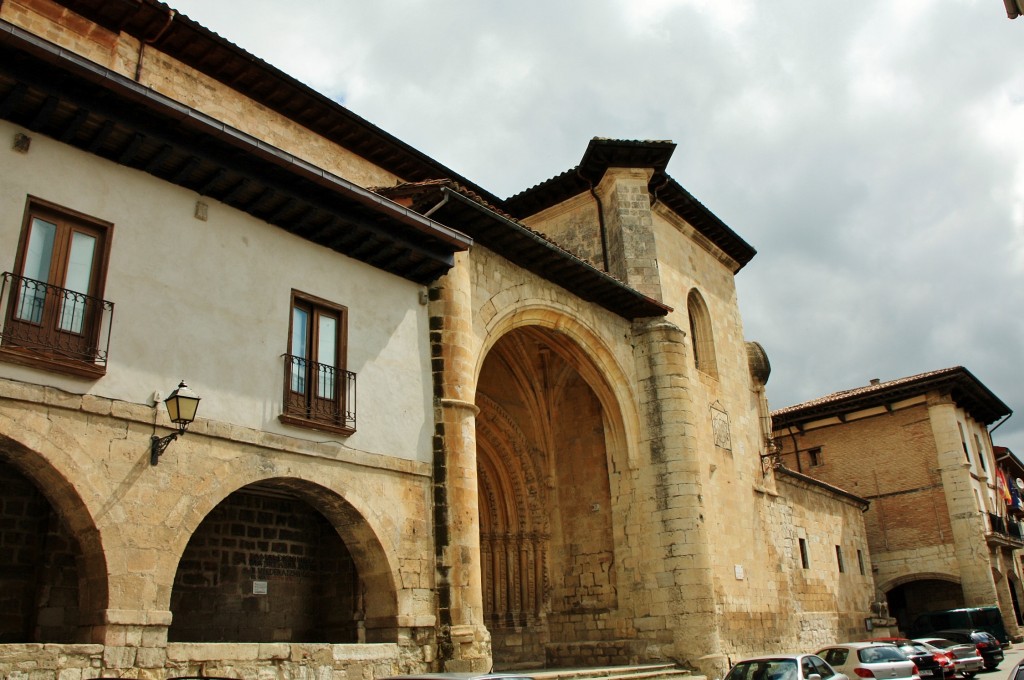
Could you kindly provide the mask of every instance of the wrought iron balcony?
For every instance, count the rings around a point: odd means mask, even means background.
[[[987,537],[990,544],[1006,545],[1019,548],[1024,546],[1024,532],[1022,532],[1021,524],[1015,520],[990,513],[988,513],[990,532]]]
[[[93,377],[105,374],[108,358],[114,303],[76,291],[59,287],[40,281],[4,272],[0,286],[0,296],[5,312],[0,330],[0,348],[6,360]]]
[[[281,422],[347,434],[354,433],[356,426],[356,374],[351,372],[289,354],[284,354],[284,411],[280,418]]]

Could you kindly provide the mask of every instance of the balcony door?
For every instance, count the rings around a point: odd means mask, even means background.
[[[88,361],[94,358],[101,301],[101,285],[106,253],[107,230],[102,226],[50,207],[30,202],[16,264],[16,278],[11,290],[4,335],[4,343],[59,357]]]

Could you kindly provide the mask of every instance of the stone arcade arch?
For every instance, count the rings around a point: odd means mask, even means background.
[[[614,491],[611,471],[624,449],[613,433],[622,433],[623,424],[608,383],[588,353],[564,330],[566,321],[549,324],[515,324],[492,343],[480,369],[476,392],[477,456],[479,491],[482,574],[485,620],[491,632],[494,664],[505,667],[550,662],[549,645],[600,642],[616,627],[609,622],[618,606],[613,519]]]
[[[94,641],[91,623],[102,621],[108,598],[107,568],[99,533],[88,509],[71,481],[43,456],[9,436],[0,434],[0,505],[3,509],[4,528],[0,529],[0,544],[18,548],[5,552],[0,568],[0,643],[80,643]]]
[[[906,575],[878,585],[878,590],[886,594],[890,615],[897,619],[900,629],[906,632],[918,614],[927,611],[955,608],[964,606],[964,598],[960,579],[953,575],[929,572]]]
[[[389,559],[373,528],[353,505],[335,492],[303,479],[273,478],[244,486],[221,500],[198,525],[181,556],[170,601],[174,620],[168,632],[169,641],[210,642],[321,642],[325,643],[396,642],[398,602]]]

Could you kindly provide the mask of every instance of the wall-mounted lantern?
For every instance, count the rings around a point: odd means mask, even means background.
[[[187,428],[195,419],[200,397],[187,386],[183,379],[178,386],[164,402],[166,406],[170,420],[178,427],[178,432],[162,437],[153,435],[151,439],[151,466],[157,465],[160,457],[172,441],[185,434]]]

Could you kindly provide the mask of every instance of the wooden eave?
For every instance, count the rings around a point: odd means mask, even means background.
[[[966,369],[962,367],[954,367],[833,394],[815,400],[773,411],[771,415],[773,429],[801,426],[809,422],[875,407],[888,407],[898,402],[933,391],[949,394],[957,405],[964,409],[977,421],[986,425],[1012,413],[1008,406]]]
[[[626,319],[663,316],[671,312],[672,308],[641,293],[567,251],[545,237],[522,224],[491,209],[474,198],[447,186],[441,186],[437,194],[439,199],[432,215],[472,237],[475,243],[485,247],[515,264],[561,287],[580,298],[598,305]]]
[[[7,22],[0,22],[0,118],[106,159],[136,169],[217,200],[309,240],[412,281],[427,284],[447,272],[454,263],[454,252],[469,248],[472,239],[169,98]],[[114,1],[113,7],[123,7],[127,3]]]
[[[654,171],[647,187],[653,202],[660,202],[684,219],[737,263],[737,271],[747,264],[757,251],[664,171],[676,145],[667,141],[636,141],[595,138],[589,144],[580,165],[555,177],[508,198],[500,205],[516,218],[522,219],[589,191],[598,184],[609,168],[647,168]]]

